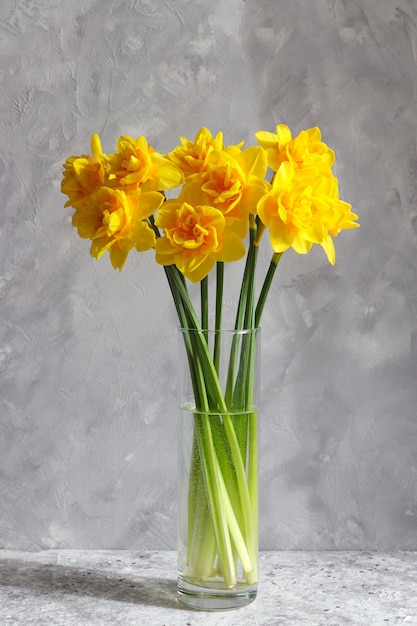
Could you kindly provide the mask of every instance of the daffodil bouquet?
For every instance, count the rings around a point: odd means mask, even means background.
[[[193,141],[185,138],[168,154],[158,153],[144,137],[120,136],[115,153],[103,153],[99,136],[92,135],[90,155],[68,157],[64,167],[62,192],[69,197],[66,205],[75,208],[72,221],[80,236],[91,240],[90,254],[98,259],[108,251],[113,268],[121,270],[131,249],[140,252],[154,250],[156,263],[163,266],[173,298],[182,331],[194,398],[188,406],[193,416],[193,440],[189,473],[187,548],[183,576],[201,585],[214,578],[222,580],[227,590],[241,584],[239,570],[246,585],[255,585],[257,578],[257,423],[253,392],[254,380],[255,338],[269,290],[282,253],[290,248],[303,255],[315,244],[321,245],[331,265],[335,262],[334,238],[343,230],[359,226],[350,205],[339,198],[338,181],[331,171],[335,161],[334,152],[323,142],[319,128],[304,130],[294,139],[288,126],[278,125],[275,132],[260,131],[254,134],[259,145],[244,148],[244,143],[226,146],[221,131],[214,137],[207,128],[201,128]],[[228,349],[226,383],[222,383],[219,376],[225,264],[246,257],[235,319],[233,340]],[[270,265],[264,268],[259,290],[256,285],[258,248],[267,232],[271,249]],[[214,343],[209,342],[209,301],[208,276],[215,269]],[[200,283],[200,307],[197,311],[190,296],[189,283]]]

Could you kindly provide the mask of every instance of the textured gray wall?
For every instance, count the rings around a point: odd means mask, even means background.
[[[413,0],[163,0],[2,1],[0,12],[1,79],[0,367],[0,545],[9,548],[175,548],[176,319],[162,270],[155,265],[152,254],[130,256],[122,275],[112,270],[107,256],[98,262],[88,256],[89,243],[78,239],[59,189],[62,163],[68,155],[87,152],[92,131],[101,133],[105,151],[112,152],[119,134],[145,135],[163,153],[177,144],[179,135],[192,137],[202,125],[225,132],[225,142],[254,144],[253,133],[286,122],[295,132],[319,124],[325,141],[337,151],[341,195],[359,214],[362,227],[338,237],[336,267],[330,267],[319,247],[307,256],[285,253],[263,323],[263,411],[261,465],[261,545],[263,549],[306,548],[417,549],[417,152],[417,6]]]

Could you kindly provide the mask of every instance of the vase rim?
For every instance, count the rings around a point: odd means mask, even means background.
[[[236,329],[227,327],[218,329],[212,328],[200,328],[202,329],[194,328],[184,328],[186,327],[178,327],[179,332],[207,333],[221,333],[242,334],[255,333],[261,331],[261,327],[259,326],[250,328],[246,328]]]

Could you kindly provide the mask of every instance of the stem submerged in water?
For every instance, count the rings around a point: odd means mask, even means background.
[[[257,484],[255,480],[257,464],[256,437],[249,435],[257,431],[256,413],[253,409],[248,417],[245,406],[229,408],[223,395],[218,373],[210,353],[211,345],[207,332],[193,329],[183,331],[193,387],[200,403],[194,412],[194,435],[189,492],[188,543],[188,575],[193,578],[206,579],[212,569],[213,555],[211,548],[203,544],[201,535],[209,517],[216,547],[219,570],[227,588],[234,588],[239,580],[239,565],[248,584],[256,582],[257,562],[257,521],[255,507],[257,499]],[[204,487],[207,500],[207,507],[195,504],[198,495]],[[247,340],[256,331],[240,331],[239,335]],[[235,380],[235,387],[250,382],[248,378],[244,379]],[[247,350],[239,356],[248,359]],[[244,432],[246,441],[242,446]]]

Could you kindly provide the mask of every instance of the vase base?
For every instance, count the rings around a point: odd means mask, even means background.
[[[231,610],[245,607],[256,599],[257,592],[257,585],[245,586],[239,587],[235,589],[226,589],[214,586],[202,586],[191,583],[179,576],[177,585],[178,593],[178,599],[180,603],[192,609],[204,611],[216,611]]]

